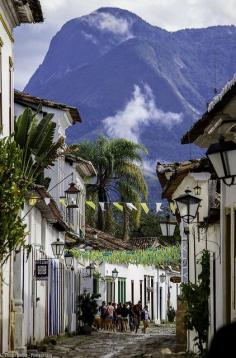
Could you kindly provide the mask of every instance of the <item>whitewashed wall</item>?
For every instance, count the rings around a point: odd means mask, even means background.
[[[142,281],[142,303],[144,306],[144,276],[152,276],[154,280],[153,285],[153,321],[157,324],[167,320],[168,300],[168,290],[170,294],[169,304],[176,310],[177,306],[177,295],[179,292],[179,285],[174,283],[170,282],[170,277],[174,275],[174,274],[165,270],[158,270],[153,266],[131,265],[116,265],[104,263],[96,269],[98,270],[103,278],[112,277],[112,271],[116,268],[118,272],[118,277],[115,281],[115,302],[118,303],[118,278],[126,278],[126,302],[132,301],[131,284],[132,280],[134,283],[134,305],[141,299],[140,294],[140,281]],[[85,290],[88,292],[93,292],[93,279],[88,277],[84,278],[82,276],[81,283],[81,287],[80,289],[81,293]],[[106,281],[100,279],[99,286],[99,292],[101,296],[99,303],[103,301],[107,301],[107,290]],[[163,283],[159,276],[164,273],[166,275],[166,279]],[[150,315],[151,313],[151,301],[147,303]],[[88,262],[83,264],[85,268],[88,264]]]
[[[13,42],[10,36],[7,32],[4,26],[4,22],[10,32],[12,31],[12,25],[9,20],[8,15],[5,11],[3,1],[0,1],[0,13],[5,21],[0,19],[0,37],[3,43],[1,48],[2,58],[2,127],[2,131],[0,134],[0,138],[5,137],[9,135],[9,106],[10,102],[9,79],[9,56],[12,60],[13,56]],[[2,279],[0,285],[1,294],[0,299],[0,353],[8,351],[9,347],[9,337],[10,329],[9,324],[11,305],[11,300],[13,288],[12,285],[12,260],[8,260],[8,262],[3,266],[2,271]]]
[[[198,230],[197,220],[195,219],[189,226],[189,280],[192,282],[197,282],[198,276],[201,270],[201,266],[196,262],[200,259],[202,250],[207,249],[210,251],[210,280],[211,284],[210,289],[210,296],[209,303],[210,317],[209,340],[211,338],[217,328],[222,325],[223,311],[223,272],[221,246],[222,246],[220,230],[220,224],[215,224],[209,225],[208,230],[202,229]],[[199,210],[199,222],[203,222],[203,219],[208,216],[209,204],[209,182],[206,175],[202,173],[202,180],[199,180],[200,176],[200,173],[190,173],[181,183],[174,193],[172,197],[174,199],[183,193],[188,187],[191,191],[198,183],[202,190],[200,196],[197,196],[202,200]],[[180,231],[182,239],[182,282],[187,282],[186,269],[184,273],[183,271],[185,264],[183,260],[186,256],[186,251],[183,252],[183,248],[187,248],[187,237],[184,233],[184,228],[187,224],[182,222],[180,225]],[[197,335],[193,332],[190,332],[188,344],[190,349],[194,350],[194,345],[193,338]],[[213,263],[213,259],[215,256],[215,263]],[[215,273],[214,270],[214,264],[215,266]]]

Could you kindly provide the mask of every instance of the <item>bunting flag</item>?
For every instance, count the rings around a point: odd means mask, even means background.
[[[48,205],[49,205],[51,199],[46,197],[45,199],[44,197],[45,204]]]
[[[123,206],[117,202],[113,202],[113,204],[118,210],[123,211]]]
[[[156,213],[159,213],[157,212],[162,211],[161,207],[162,203],[156,203]]]
[[[61,198],[60,197],[59,202],[61,205],[66,207],[66,205],[65,198]]]
[[[173,201],[171,202],[170,202],[169,206],[171,211],[172,211],[173,214],[175,214],[177,209],[177,206],[175,202]]]
[[[127,207],[132,211],[133,210],[137,210],[137,208],[131,203],[126,203]]]
[[[86,204],[94,210],[96,210],[96,206],[94,202],[92,201],[86,201]]]
[[[149,211],[149,209],[146,203],[141,203],[141,206],[145,213],[147,214]]]
[[[100,207],[103,212],[105,211],[105,203],[103,202],[99,202]]]

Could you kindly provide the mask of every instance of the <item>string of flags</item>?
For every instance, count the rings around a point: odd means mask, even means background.
[[[131,211],[135,210],[136,211],[138,210],[136,206],[132,203],[127,203],[113,202],[109,202],[109,204],[111,204],[117,209],[123,212],[124,208],[124,203]],[[96,210],[97,206],[93,201],[89,200],[87,200],[85,204],[94,210]],[[150,210],[147,203],[143,202],[144,203],[140,203],[141,207],[146,214],[150,211]],[[162,204],[161,202],[157,202],[156,205],[156,213],[157,213],[163,210],[161,208]],[[101,210],[104,211],[106,210],[105,207],[106,202],[99,202],[98,205],[99,205]]]

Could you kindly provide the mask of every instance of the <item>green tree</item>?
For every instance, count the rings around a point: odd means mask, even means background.
[[[102,202],[109,203],[112,195],[118,196],[118,200],[127,202],[128,201],[139,202],[141,197],[147,195],[147,188],[140,165],[142,164],[142,159],[141,155],[147,152],[144,146],[125,139],[109,139],[101,135],[95,142],[85,141],[79,144],[75,154],[83,158],[92,162],[97,171],[97,182],[94,184],[88,184],[87,189],[90,196],[96,194],[97,202]],[[105,228],[105,217],[103,212],[98,207],[98,214],[97,227],[103,231]],[[129,214],[125,207],[124,212],[124,228],[128,227],[127,222],[127,218]],[[109,210],[109,205],[107,205],[105,209]],[[126,237],[126,230],[123,237]]]
[[[25,195],[30,189],[32,182],[29,178],[25,177],[21,169],[22,165],[23,153],[14,141],[10,138],[5,138],[0,140],[0,217],[0,263],[2,264],[10,255],[14,250],[15,252],[23,246],[28,250],[30,250],[30,246],[25,241],[25,225],[19,215],[20,210],[23,208]]]
[[[64,145],[64,140],[62,137],[55,141],[54,140],[56,125],[52,120],[54,114],[47,114],[41,118],[39,117],[38,112],[34,113],[30,108],[26,108],[22,114],[17,118],[15,118],[15,124],[14,137],[15,141],[22,150],[23,154],[21,167],[25,177],[29,178],[36,183],[48,186],[49,182],[48,178],[44,179],[44,169],[54,165],[55,161],[62,152]]]

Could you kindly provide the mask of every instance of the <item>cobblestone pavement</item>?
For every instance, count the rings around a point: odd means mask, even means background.
[[[170,352],[175,350],[175,326],[152,326],[146,335],[139,333],[140,334],[112,332],[93,332],[91,336],[76,336],[68,338],[63,337],[59,338],[56,345],[52,347],[49,346],[47,352],[52,354],[53,357],[84,358],[159,358],[180,356],[180,354],[173,354]]]

